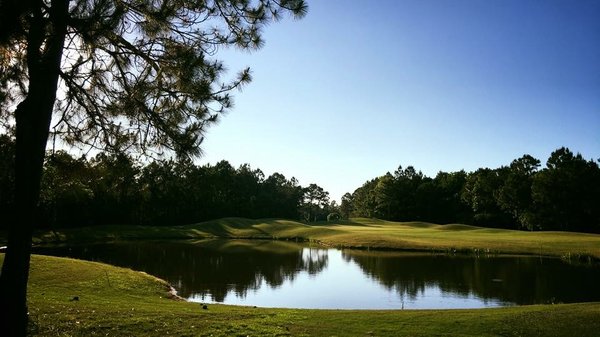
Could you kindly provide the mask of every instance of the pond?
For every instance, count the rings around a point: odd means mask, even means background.
[[[544,258],[529,256],[472,256],[329,249],[320,247],[281,241],[247,240],[208,240],[204,241],[128,242],[74,246],[55,246],[37,247],[34,253],[70,257],[103,262],[146,272],[166,280],[176,288],[179,295],[191,301],[267,307],[346,309],[398,309],[477,308],[531,304],[600,301],[600,266],[591,264],[571,264],[557,258]]]

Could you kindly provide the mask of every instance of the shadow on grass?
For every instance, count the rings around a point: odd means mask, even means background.
[[[441,225],[435,229],[439,230],[458,231],[463,231],[481,229],[480,227],[470,226],[471,225],[455,224],[448,224],[446,225]]]

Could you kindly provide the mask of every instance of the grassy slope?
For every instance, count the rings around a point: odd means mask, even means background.
[[[168,287],[164,282],[146,274],[103,264],[55,257],[33,256],[29,290],[33,334],[40,336],[164,336],[168,335],[187,336],[596,336],[600,330],[600,303],[512,307],[496,309],[461,310],[354,311],[275,309],[212,305],[205,311],[197,304],[168,299]],[[79,301],[70,301],[75,296],[79,296]]]
[[[263,238],[296,239],[317,241],[330,246],[381,249],[437,250],[448,251],[456,250],[501,253],[518,253],[563,256],[576,255],[592,256],[600,260],[600,235],[564,232],[530,232],[483,228],[456,224],[440,225],[418,222],[391,222],[373,219],[355,219],[331,223],[305,224],[293,221],[272,219],[253,220],[234,218],[228,218],[185,226],[169,227],[153,227],[107,226],[84,229],[64,230],[53,233],[42,233],[36,238],[36,242],[59,240],[80,242],[113,239],[152,239],[220,237],[241,238]]]

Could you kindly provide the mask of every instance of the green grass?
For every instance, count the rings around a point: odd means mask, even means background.
[[[33,255],[29,287],[30,331],[35,336],[288,336],[581,336],[597,336],[600,329],[600,303],[523,306],[492,309],[452,310],[424,310],[370,311],[277,309],[211,305],[204,311],[199,304],[175,300],[168,294],[169,288],[165,282],[143,273],[98,263],[70,259]],[[73,301],[73,296],[78,296],[79,300]]]
[[[55,257],[33,256],[29,289],[29,300],[32,335],[41,336],[266,336],[597,336],[600,329],[600,303],[521,306],[493,309],[447,310],[409,310],[383,311],[275,309],[212,305],[204,311],[199,304],[176,300],[170,295],[167,283],[147,274],[97,263]],[[229,218],[185,226],[159,227],[108,226],[37,233],[35,243],[62,241],[75,243],[112,240],[157,239],[197,239],[210,237],[272,239],[312,241],[331,246],[376,249],[459,251],[482,253],[518,253],[563,256],[588,256],[600,260],[600,235],[560,232],[527,232],[482,228],[457,224],[441,225],[418,222],[391,222],[372,219],[355,219],[330,223],[305,224],[292,221],[273,219],[255,220]],[[277,241],[283,250],[285,241]]]
[[[393,222],[363,218],[328,223],[306,224],[287,220],[273,219],[252,220],[237,218],[227,218],[185,226],[163,227],[107,226],[39,233],[34,241],[38,243],[56,241],[74,242],[141,239],[196,239],[210,237],[297,240],[317,242],[329,246],[352,248],[409,250],[455,252],[525,254],[545,255],[567,257],[590,257],[600,260],[600,235],[568,232],[531,232],[484,228],[457,224],[441,225],[419,222]]]

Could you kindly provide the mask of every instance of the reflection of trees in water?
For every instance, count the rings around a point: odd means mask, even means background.
[[[384,253],[370,253],[346,251],[342,254],[347,261],[354,261],[368,275],[389,289],[394,290],[403,298],[414,299],[428,287],[435,286],[440,288],[442,292],[457,294],[464,296],[475,295],[485,300],[498,300],[511,303],[523,304],[558,302],[600,301],[600,288],[596,285],[600,277],[600,270],[597,266],[589,267],[568,264],[558,259],[541,259],[533,257],[478,257],[435,255],[404,255]]]
[[[40,248],[35,252],[95,260],[144,271],[167,280],[175,286],[183,297],[198,296],[211,298],[215,301],[222,301],[230,291],[243,298],[248,292],[259,289],[263,283],[276,288],[288,280],[294,280],[301,271],[314,275],[324,270],[329,263],[327,250],[306,248],[289,242],[268,241],[212,240],[198,243],[174,242],[132,242],[45,250]],[[398,293],[402,298],[415,299],[429,287],[438,287],[444,292],[465,296],[474,295],[483,299],[521,304],[564,302],[600,301],[600,287],[596,286],[600,278],[600,268],[570,265],[558,259],[542,259],[531,257],[483,257],[477,258],[461,256],[402,254],[398,253],[354,251],[346,250],[342,255],[345,260],[354,262],[370,277],[389,289]]]
[[[307,271],[310,275],[315,275],[319,273],[324,270],[327,265],[328,261],[328,251],[324,249],[312,248],[304,248],[302,254],[302,259],[303,265],[301,270]]]
[[[245,297],[248,291],[257,290],[263,282],[272,287],[277,287],[287,280],[294,280],[298,272],[305,271],[311,274],[320,273],[326,266],[328,261],[326,251],[321,249],[305,248],[299,245],[282,242],[262,241],[212,240],[199,243],[163,242],[147,242],[119,243],[107,245],[94,245],[86,247],[73,247],[57,253],[56,249],[44,253],[95,260],[143,271],[167,280],[175,286],[181,296],[186,297],[194,295],[211,297],[214,301],[221,302],[230,291],[241,297]]]

